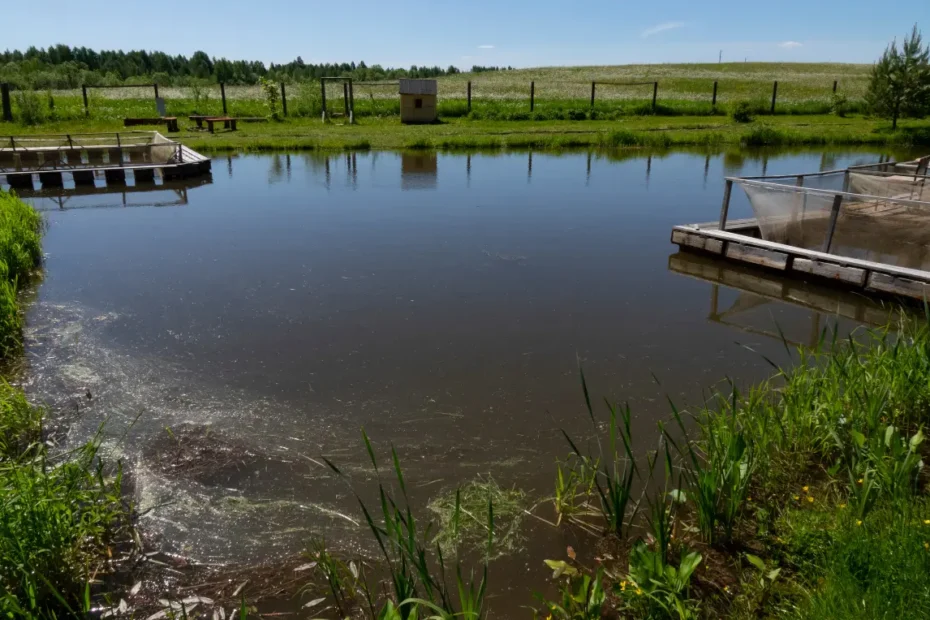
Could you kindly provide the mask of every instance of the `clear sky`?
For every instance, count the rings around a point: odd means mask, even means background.
[[[211,56],[284,63],[299,55],[307,62],[363,61],[387,66],[432,65],[469,67],[473,64],[529,66],[682,62],[716,62],[721,49],[724,60],[873,62],[892,38],[901,38],[916,22],[930,39],[930,0],[879,3],[875,0],[663,0],[659,1],[601,0],[476,0],[452,2],[445,0],[226,0],[205,2],[169,0],[2,0],[0,48],[16,49],[60,43],[103,49],[148,49],[188,55],[201,48]]]

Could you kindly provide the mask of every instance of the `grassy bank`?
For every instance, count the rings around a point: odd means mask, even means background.
[[[241,123],[238,131],[212,134],[194,129],[184,122],[180,133],[171,135],[193,148],[205,152],[233,149],[246,151],[277,150],[443,149],[448,150],[518,148],[553,149],[584,147],[646,146],[663,148],[676,146],[779,145],[930,145],[930,121],[904,121],[897,132],[892,132],[887,121],[855,115],[847,117],[798,115],[759,117],[751,123],[736,123],[726,117],[655,116],[626,118],[621,120],[547,121],[534,122],[455,119],[435,125],[403,126],[395,119],[361,119],[355,126],[307,119],[290,119],[281,122]],[[120,121],[92,120],[45,123],[37,126],[3,125],[0,132],[13,134],[124,131]]]
[[[43,429],[44,410],[28,403],[23,392],[0,379],[0,617],[23,618],[75,616],[90,607],[91,593],[89,584],[95,575],[103,575],[120,525],[126,524],[126,512],[122,503],[119,471],[106,475],[97,454],[98,445],[95,441],[69,454],[53,454],[46,444]],[[40,264],[41,219],[38,213],[14,195],[0,191],[0,356],[7,362],[20,349],[23,319],[16,290],[30,281]]]

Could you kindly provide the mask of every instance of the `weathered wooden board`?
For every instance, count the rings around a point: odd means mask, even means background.
[[[672,235],[672,242],[680,246],[683,245],[693,248],[702,250],[713,253],[720,254],[723,249],[723,242],[719,240],[675,230]]]
[[[785,253],[738,243],[728,243],[726,251],[726,256],[728,258],[779,270],[786,270],[789,256]]]
[[[792,270],[833,280],[847,282],[859,286],[864,286],[866,281],[867,272],[863,269],[855,267],[850,267],[822,261],[796,257],[792,262]]]
[[[930,284],[923,282],[901,277],[880,273],[873,273],[868,278],[867,289],[893,294],[911,297],[919,300],[930,299]]]

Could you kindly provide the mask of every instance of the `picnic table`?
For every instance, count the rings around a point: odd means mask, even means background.
[[[179,132],[178,120],[177,117],[152,117],[150,118],[124,118],[124,126],[127,127],[145,125],[155,125],[166,124],[168,132]]]
[[[203,129],[203,123],[206,122],[210,133],[215,133],[214,124],[218,122],[222,122],[225,128],[234,131],[237,129],[237,122],[239,119],[235,117],[221,116],[192,115],[188,118],[196,123],[198,129]]]

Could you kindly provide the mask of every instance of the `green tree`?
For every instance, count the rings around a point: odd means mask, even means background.
[[[915,24],[910,35],[905,38],[900,51],[895,40],[890,44],[873,68],[866,97],[868,103],[873,112],[883,117],[892,119],[892,128],[896,130],[898,118],[902,116],[923,117],[930,108],[930,46],[923,47],[921,35]]]

